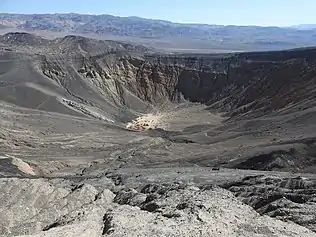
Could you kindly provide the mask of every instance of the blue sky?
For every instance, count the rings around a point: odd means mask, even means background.
[[[299,24],[316,24],[316,0],[45,0],[0,0],[0,12],[31,13],[66,13],[70,12],[94,14],[111,14],[121,16],[138,16],[147,18],[168,20],[178,22],[190,22],[194,23],[248,25],[261,25],[265,26],[270,25],[283,26],[287,26]]]

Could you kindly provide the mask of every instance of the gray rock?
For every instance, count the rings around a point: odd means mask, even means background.
[[[234,182],[227,183],[221,186],[231,191],[245,203],[250,205],[261,214],[265,214],[286,221],[292,221],[308,228],[316,232],[316,205],[314,201],[316,193],[316,181],[301,177],[291,178],[283,178],[267,176],[250,176]]]
[[[263,236],[274,236],[311,237],[316,235],[307,229],[291,222],[285,222],[260,215],[249,206],[237,200],[232,193],[220,188],[209,190],[189,186],[185,188],[170,189],[159,195],[147,205],[158,205],[159,209],[144,208],[142,202],[145,198],[144,194],[139,193],[132,189],[123,191],[115,196],[111,191],[105,190],[99,193],[93,186],[86,184],[77,185],[66,188],[56,187],[44,179],[23,179],[7,178],[1,180],[1,193],[0,200],[3,204],[0,211],[1,232],[2,236],[31,236],[36,237],[71,236],[121,236],[224,236]],[[115,198],[130,205],[113,203]],[[157,192],[169,185],[165,184],[157,187]],[[170,183],[169,187],[174,187],[174,184]]]

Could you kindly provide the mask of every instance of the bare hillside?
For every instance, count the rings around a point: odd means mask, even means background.
[[[306,28],[300,27],[270,27],[248,26],[193,24],[183,24],[166,21],[147,19],[136,17],[121,17],[109,15],[65,14],[14,14],[0,13],[0,31],[5,32],[18,31],[35,33],[44,36],[50,36],[74,34],[106,39],[118,40],[139,43],[154,47],[165,52],[229,52],[271,50],[281,50],[299,47],[314,46],[315,38],[315,27]]]
[[[162,54],[140,45],[92,39],[73,35],[51,40],[25,33],[10,33],[0,37],[0,177],[1,194],[0,221],[0,234],[4,236],[107,236],[197,236],[315,236],[315,141],[315,84],[316,52],[314,48],[269,52],[223,54]]]

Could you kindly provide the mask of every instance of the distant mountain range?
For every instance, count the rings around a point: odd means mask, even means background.
[[[291,27],[294,28],[302,30],[311,30],[316,29],[316,24],[299,24],[301,25],[296,25]]]
[[[160,20],[154,20],[135,17],[120,17],[109,15],[92,15],[76,14],[72,13],[68,14],[10,14],[2,13],[0,16],[0,30],[4,32],[13,31],[19,31],[36,32],[42,35],[46,33],[54,34],[58,35],[63,34],[70,34],[87,35],[95,37],[119,40],[131,41],[158,48],[169,51],[190,51],[195,50],[204,52],[215,51],[237,51],[260,50],[271,50],[286,49],[298,47],[316,46],[316,30],[312,27],[291,27],[287,28],[273,27],[245,26],[231,26],[196,24],[183,24]]]

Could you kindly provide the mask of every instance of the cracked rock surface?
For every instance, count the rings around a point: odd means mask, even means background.
[[[316,236],[309,230],[293,223],[273,219],[268,216],[262,216],[250,207],[238,200],[231,192],[217,187],[199,188],[190,184],[177,183],[161,184],[148,184],[142,187],[139,192],[134,189],[122,188],[114,193],[107,189],[100,191],[88,184],[84,183],[66,186],[62,184],[63,180],[59,180],[59,185],[44,179],[32,179],[9,178],[1,180],[0,187],[2,191],[0,198],[2,205],[0,211],[0,222],[5,224],[1,226],[0,232],[2,236],[148,236],[292,236]]]
[[[240,180],[224,184],[223,187],[224,187],[234,193],[239,199],[253,207],[259,213],[268,215],[286,221],[291,220],[316,232],[316,214],[315,216],[316,207],[315,203],[316,199],[316,184],[315,179],[310,179],[302,177],[286,178],[259,175],[257,176],[252,176],[246,177]]]

